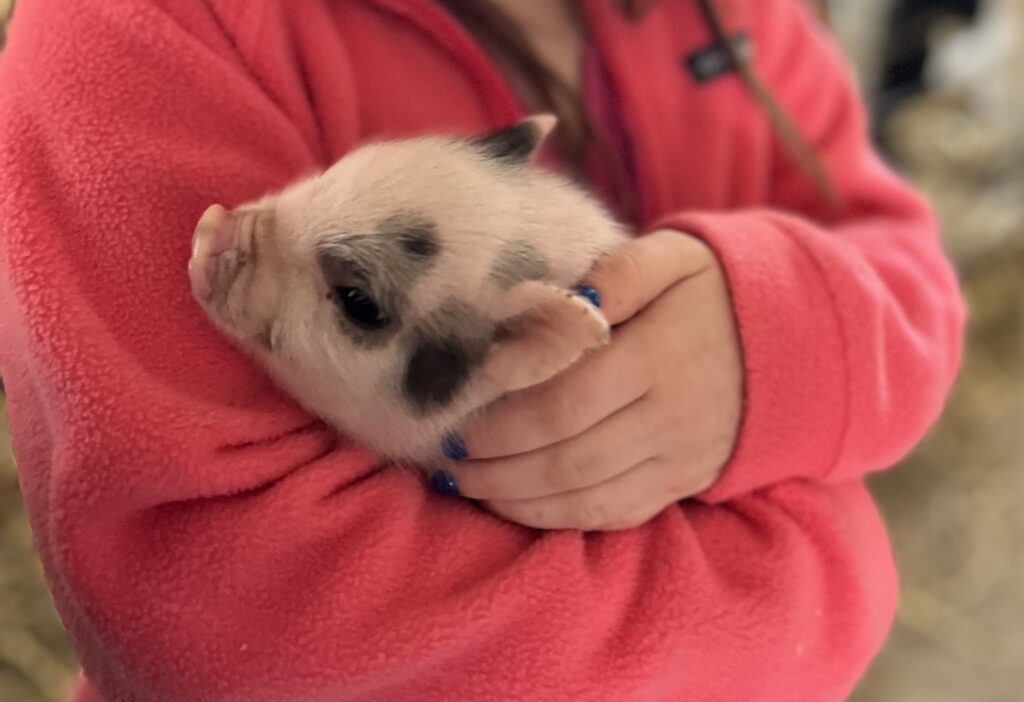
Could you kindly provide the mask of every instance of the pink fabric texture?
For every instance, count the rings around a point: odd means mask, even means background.
[[[521,115],[507,83],[463,29],[429,0],[23,0],[0,67],[0,354],[24,495],[54,598],[91,684],[78,698],[116,700],[840,700],[847,695],[887,635],[896,605],[897,581],[884,528],[861,479],[909,452],[938,415],[959,363],[964,310],[928,205],[880,162],[869,146],[863,111],[837,48],[800,1],[727,2],[729,29],[752,37],[759,73],[825,159],[847,205],[831,210],[778,142],[764,116],[733,73],[701,84],[689,73],[684,59],[712,42],[694,1],[664,0],[640,21],[627,20],[610,0],[585,1],[588,22],[617,97],[632,150],[641,229],[669,226],[701,236],[721,255],[733,293],[746,370],[744,421],[733,459],[716,487],[625,533],[536,532],[495,519],[469,503],[436,498],[410,473],[386,468],[302,412],[212,328],[190,296],[186,271],[192,226],[211,201],[232,206],[329,163],[366,139],[445,131],[464,135],[507,125]]]

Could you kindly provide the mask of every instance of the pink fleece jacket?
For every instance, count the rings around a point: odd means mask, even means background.
[[[302,412],[211,327],[189,293],[186,270],[192,226],[208,203],[236,204],[330,163],[364,139],[446,131],[467,134],[506,125],[521,115],[507,83],[466,32],[431,0],[26,0],[20,2],[0,74],[0,351],[25,499],[56,603],[91,683],[106,700],[841,700],[887,636],[898,590],[887,537],[861,478],[907,454],[937,417],[959,363],[963,306],[929,209],[870,149],[862,108],[837,47],[799,0],[726,2],[730,31],[748,33],[759,72],[825,160],[847,206],[832,211],[793,163],[734,73],[698,82],[685,60],[712,42],[692,0],[664,0],[639,22],[626,19],[611,0],[585,0],[588,23],[618,99],[640,200],[639,227],[675,226],[709,241],[726,267],[742,340],[745,368],[745,413],[738,445],[722,479],[701,499],[679,504],[642,528],[622,533],[539,532],[502,522],[469,503],[436,498],[410,473],[388,469]]]

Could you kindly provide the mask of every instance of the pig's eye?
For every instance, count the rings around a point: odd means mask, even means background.
[[[336,287],[333,292],[348,319],[362,328],[370,330],[383,328],[391,322],[390,318],[383,314],[375,301],[359,288],[349,287]]]

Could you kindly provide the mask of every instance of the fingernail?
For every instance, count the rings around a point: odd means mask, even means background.
[[[597,308],[601,308],[601,299],[600,295],[596,289],[590,286],[584,285],[580,285],[575,288],[575,293],[587,299],[591,304]]]
[[[437,494],[446,497],[460,497],[461,494],[456,481],[453,475],[446,471],[439,471],[432,476],[431,481],[433,489]]]
[[[448,433],[442,441],[442,448],[444,455],[450,459],[457,461],[465,460],[469,456],[464,442],[458,434],[454,433]]]

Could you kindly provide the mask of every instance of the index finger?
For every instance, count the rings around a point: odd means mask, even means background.
[[[631,318],[680,281],[702,272],[714,263],[714,254],[708,246],[695,237],[673,230],[662,229],[630,241],[596,262],[583,282],[598,291],[601,299],[601,311],[611,325],[619,324]]]
[[[544,383],[508,395],[496,401],[468,421],[460,434],[469,456],[475,459],[486,459],[514,455],[536,450],[574,437],[645,395],[653,383],[650,366],[635,362],[641,350],[649,341],[641,331],[625,326],[611,344],[593,352],[565,371]]]

